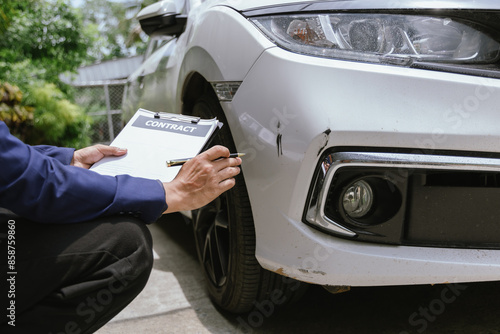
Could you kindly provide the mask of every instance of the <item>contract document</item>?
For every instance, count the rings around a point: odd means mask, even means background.
[[[168,182],[174,179],[181,167],[167,167],[166,160],[189,158],[193,157],[205,149],[213,136],[222,125],[217,119],[201,119],[197,117],[166,113],[157,113],[143,109],[139,109],[110,145],[127,149],[127,155],[120,157],[107,157],[94,164],[90,169],[101,174],[114,176],[122,174],[151,179],[158,179],[163,182]]]

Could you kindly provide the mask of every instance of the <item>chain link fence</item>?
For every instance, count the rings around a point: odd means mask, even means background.
[[[93,121],[92,126],[92,133],[91,138],[93,143],[109,144],[121,130],[123,126],[122,121],[122,101],[126,80],[112,80],[114,81],[99,82],[87,85],[80,85],[74,86],[75,90],[75,103],[84,109],[87,115],[91,117]]]

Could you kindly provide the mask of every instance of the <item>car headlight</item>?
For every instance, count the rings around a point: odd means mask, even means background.
[[[293,52],[338,59],[404,65],[409,65],[416,61],[464,64],[492,63],[498,60],[500,52],[500,44],[485,33],[472,27],[449,18],[443,18],[424,16],[381,14],[323,14],[281,15],[257,17],[250,18],[264,34],[279,46]]]

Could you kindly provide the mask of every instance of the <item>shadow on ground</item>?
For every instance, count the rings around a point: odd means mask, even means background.
[[[393,334],[420,333],[492,334],[500,333],[500,299],[499,282],[477,283],[421,286],[353,288],[350,292],[336,295],[330,294],[318,286],[311,286],[299,302],[281,309],[268,304],[262,305],[249,314],[234,315],[218,310],[219,314],[225,318],[231,326],[227,328],[214,328],[210,323],[210,319],[202,315],[199,319],[214,333],[238,332],[243,333],[321,333],[332,332],[346,334],[374,333]],[[196,261],[196,251],[192,234],[192,227],[179,216],[165,218],[169,221],[159,225],[162,232],[168,235],[191,260]],[[202,270],[198,267],[199,276],[203,285]],[[189,301],[195,305],[197,301]],[[189,291],[184,292],[189,296]]]

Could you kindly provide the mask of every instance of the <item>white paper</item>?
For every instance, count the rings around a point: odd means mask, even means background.
[[[168,182],[174,179],[181,167],[167,167],[166,160],[189,158],[198,154],[216,129],[219,123],[216,119],[208,120],[201,119],[196,123],[184,120],[182,115],[162,113],[160,118],[154,118],[155,113],[140,108],[110,145],[127,149],[127,154],[122,157],[107,157],[96,163],[90,169],[101,174],[113,176],[123,174],[151,179],[158,179],[163,182]]]

